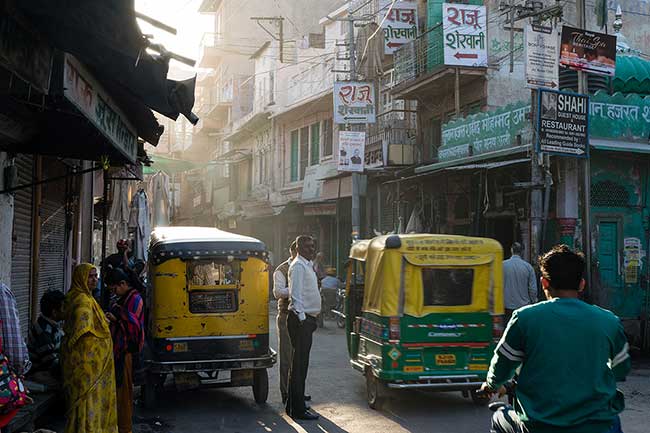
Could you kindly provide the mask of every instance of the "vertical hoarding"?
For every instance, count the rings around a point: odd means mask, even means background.
[[[541,89],[538,96],[538,113],[537,134],[538,138],[537,145],[538,151],[551,153],[559,155],[579,157],[589,157],[589,114],[590,108],[589,99],[587,95]]]
[[[559,36],[557,30],[554,26],[541,26],[532,24],[528,24],[525,29],[526,81],[527,88],[537,88],[544,87],[554,89],[559,88]]]
[[[443,3],[443,22],[444,64],[451,66],[480,67],[487,67],[487,24],[486,7],[481,5],[470,5],[455,3]]]
[[[375,123],[376,119],[375,96],[374,84],[367,82],[335,82],[333,91],[334,111],[334,122],[338,124],[358,124]]]
[[[355,172],[364,172],[365,143],[365,132],[351,131],[339,131],[339,142],[338,171]]]
[[[413,1],[404,1],[380,0],[379,5],[380,8],[378,16],[384,33],[384,40],[385,54],[392,54],[402,46],[417,38],[417,26],[418,20],[417,7],[417,3]]]

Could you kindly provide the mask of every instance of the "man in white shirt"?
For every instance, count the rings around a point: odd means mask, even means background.
[[[289,248],[290,254],[290,258],[278,266],[273,274],[273,279],[274,283],[273,290],[273,295],[277,301],[278,313],[276,321],[278,333],[278,346],[280,377],[280,389],[283,403],[286,403],[288,395],[288,384],[289,368],[291,364],[292,348],[287,326],[287,321],[289,302],[288,273],[291,262],[297,257],[297,245],[294,240]]]
[[[286,413],[294,419],[307,420],[316,420],[319,416],[309,411],[305,403],[305,383],[307,375],[309,362],[309,355],[312,343],[312,335],[317,327],[317,317],[321,310],[321,298],[316,274],[311,261],[314,257],[315,251],[315,242],[310,236],[300,236],[296,239],[298,255],[290,265],[288,274],[289,280],[289,313],[287,319],[287,326],[293,349],[293,353],[289,379],[289,391],[286,403]]]

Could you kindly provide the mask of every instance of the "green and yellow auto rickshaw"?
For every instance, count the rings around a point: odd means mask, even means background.
[[[268,254],[264,243],[256,239],[210,228],[198,227],[158,227],[152,234],[149,252],[149,282],[145,303],[147,323],[146,376],[144,391],[145,406],[155,406],[156,395],[161,392],[166,378],[173,377],[176,386],[187,389],[202,386],[222,387],[251,386],[256,403],[264,403],[268,395],[268,377],[266,369],[272,367],[276,360],[276,354],[269,345],[268,271]]]
[[[486,401],[477,391],[485,379],[494,348],[504,329],[504,315],[502,273],[502,246],[496,241],[491,239],[446,235],[408,234],[383,236],[357,242],[351,247],[346,286],[345,310],[348,350],[352,367],[365,375],[367,384],[367,398],[369,406],[375,409],[386,395],[386,389],[421,389],[445,391],[461,391],[479,404]]]

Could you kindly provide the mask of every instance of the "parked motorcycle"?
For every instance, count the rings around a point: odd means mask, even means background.
[[[338,288],[336,295],[336,302],[334,308],[331,309],[331,313],[336,317],[336,323],[339,328],[344,328],[345,326],[344,300],[345,294],[345,288]]]

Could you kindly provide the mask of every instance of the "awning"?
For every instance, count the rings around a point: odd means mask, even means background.
[[[622,141],[617,141],[601,139],[595,139],[593,138],[589,140],[591,148],[604,151],[612,151],[636,153],[646,154],[650,154],[650,143],[645,143]]]
[[[270,113],[266,111],[260,112],[252,112],[233,124],[233,132],[223,139],[230,142],[241,140],[249,136],[257,129],[266,123],[270,124],[269,119]]]
[[[515,164],[526,163],[530,163],[530,158],[524,158],[520,159],[494,162],[489,163],[471,164],[461,166],[457,166],[445,168],[440,171],[450,171],[471,170],[475,170],[484,169],[488,170],[498,168]]]
[[[503,157],[527,152],[531,149],[531,145],[524,145],[481,154],[432,164],[416,168],[414,172],[419,174],[436,171],[444,168],[456,166]]]
[[[144,174],[154,174],[160,171],[164,172],[169,175],[172,175],[176,173],[197,169],[205,167],[210,163],[206,162],[196,162],[176,159],[153,154],[149,156],[150,160],[152,161],[152,165],[144,168]]]

